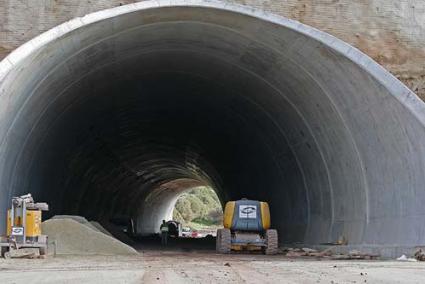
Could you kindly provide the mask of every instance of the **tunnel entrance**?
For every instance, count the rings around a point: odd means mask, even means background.
[[[171,200],[186,186],[209,186],[215,189],[222,203],[243,197],[269,202],[271,210],[272,226],[278,230],[281,242],[300,242],[312,244],[335,241],[343,235],[351,244],[415,245],[424,243],[424,174],[425,156],[424,105],[412,92],[364,54],[331,36],[296,22],[246,7],[211,1],[148,1],[104,11],[73,20],[50,31],[21,47],[0,63],[0,191],[1,228],[5,227],[5,209],[11,196],[31,192],[35,198],[49,203],[52,214],[76,214],[100,221],[124,215],[135,221],[135,235],[155,231],[155,212],[165,212],[158,200]]]

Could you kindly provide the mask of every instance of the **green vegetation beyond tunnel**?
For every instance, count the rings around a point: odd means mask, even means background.
[[[173,219],[180,222],[184,226],[186,226],[196,230],[203,229],[214,229],[221,226],[223,213],[221,204],[216,193],[210,187],[199,187],[182,194],[177,201],[173,213]]]

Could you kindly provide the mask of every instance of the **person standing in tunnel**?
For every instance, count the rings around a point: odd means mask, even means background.
[[[169,230],[168,225],[165,221],[164,219],[160,227],[161,235],[161,244],[163,245],[167,245],[168,239],[168,234]]]

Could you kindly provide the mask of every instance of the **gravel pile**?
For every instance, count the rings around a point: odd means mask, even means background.
[[[113,235],[108,231],[99,223],[95,221],[90,221],[89,223],[97,230],[109,236],[113,237]]]
[[[55,242],[56,246],[56,254],[61,255],[65,254],[72,255],[102,255],[133,254],[137,254],[136,250],[111,236],[101,225],[97,223],[89,223],[86,219],[81,217],[77,218],[73,216],[62,217],[58,217],[47,220],[42,223],[42,233],[48,235],[49,243]],[[49,247],[50,252],[53,249]],[[105,232],[101,232],[103,228]]]

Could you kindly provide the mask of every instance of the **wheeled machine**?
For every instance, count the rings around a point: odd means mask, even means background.
[[[236,201],[230,201],[226,203],[224,211],[223,222],[223,229],[217,229],[216,246],[217,253],[228,253],[233,250],[235,251],[248,250],[260,250],[267,254],[276,254],[278,249],[278,235],[276,230],[270,228],[271,224],[270,217],[270,212],[268,203],[259,201],[243,199]]]

